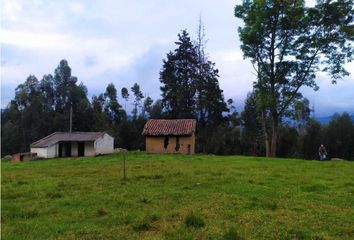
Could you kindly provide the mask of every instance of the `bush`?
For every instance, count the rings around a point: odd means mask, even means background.
[[[202,218],[199,216],[193,213],[189,213],[186,217],[184,223],[185,221],[186,226],[189,227],[200,228],[205,226],[205,224]]]

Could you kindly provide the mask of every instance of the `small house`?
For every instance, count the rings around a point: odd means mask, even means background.
[[[196,119],[149,119],[145,125],[142,133],[145,137],[146,145],[146,153],[175,153],[194,154],[195,150],[195,143],[196,123]]]
[[[36,153],[39,158],[69,157],[84,156],[94,156],[100,154],[106,154],[113,153],[114,149],[114,138],[108,134],[104,132],[56,132],[35,142],[30,145],[31,153]]]

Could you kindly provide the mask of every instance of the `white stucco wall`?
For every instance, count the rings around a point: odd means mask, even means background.
[[[95,142],[95,150],[96,154],[109,154],[114,152],[114,138],[107,134],[107,133],[105,134],[104,134],[102,138],[97,139]]]
[[[71,156],[74,157],[78,156],[78,143],[76,142],[71,142]]]
[[[56,144],[49,146],[47,149],[47,158],[53,158],[58,156],[58,144]]]
[[[84,156],[94,156],[95,154],[94,143],[93,141],[91,142],[85,142],[85,147]]]
[[[37,153],[37,157],[42,158],[47,158],[48,153],[47,149],[48,150],[47,148],[32,148],[31,146],[30,152],[33,153]]]

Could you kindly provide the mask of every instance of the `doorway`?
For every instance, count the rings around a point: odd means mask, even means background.
[[[61,157],[62,157],[63,153],[62,150],[63,152],[63,143],[59,143],[59,149],[58,156]]]
[[[84,156],[85,150],[85,142],[78,142],[78,155],[79,157]]]
[[[71,142],[65,142],[65,157],[71,157]]]

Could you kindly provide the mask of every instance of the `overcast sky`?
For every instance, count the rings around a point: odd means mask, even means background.
[[[40,80],[44,74],[52,73],[61,59],[67,59],[72,70],[72,74],[87,86],[90,97],[104,92],[107,85],[113,81],[119,92],[122,87],[130,87],[137,81],[145,95],[151,96],[154,100],[160,97],[159,72],[167,52],[176,48],[177,34],[186,28],[193,37],[196,33],[200,14],[205,26],[207,42],[207,52],[220,72],[220,86],[224,91],[225,99],[231,98],[235,100],[240,111],[247,93],[252,90],[252,83],[255,79],[250,61],[243,59],[236,28],[243,23],[233,16],[234,5],[241,1],[222,0],[180,0],[176,1],[156,0],[145,1],[141,0],[64,0],[60,1],[36,0],[1,0],[1,105],[3,109],[14,96],[14,91],[17,85],[24,82],[29,74],[33,74]],[[323,74],[318,75],[319,92],[308,89],[301,90],[315,108],[315,116],[325,116],[344,111],[354,114],[354,64],[352,63],[347,66],[352,75],[335,85],[331,84],[329,78]]]

